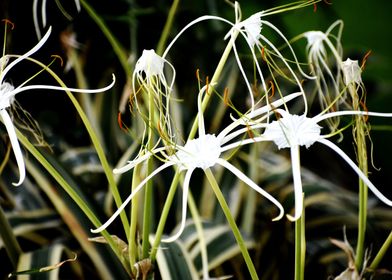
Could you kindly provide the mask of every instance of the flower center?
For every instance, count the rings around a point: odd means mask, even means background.
[[[207,134],[205,135],[187,142],[184,147],[179,150],[176,154],[171,157],[171,160],[176,162],[179,166],[181,170],[184,170],[197,168],[201,168],[204,170],[215,165],[221,153],[221,148],[220,143],[215,135]]]
[[[149,78],[153,76],[158,76],[163,74],[164,63],[164,59],[158,55],[156,54],[154,50],[143,50],[142,56],[139,59],[136,64],[135,68],[135,72],[139,73],[144,72],[147,78]]]
[[[0,85],[0,110],[4,109],[10,106],[14,99],[14,94],[12,94],[12,92],[14,89],[14,87],[9,83],[7,82],[5,82]]]
[[[293,115],[281,110],[278,111],[283,115],[279,120],[271,122],[267,127],[263,135],[275,143],[279,149],[284,148],[288,148],[296,145],[309,147],[320,138],[321,128],[312,118],[308,118],[304,115]]]

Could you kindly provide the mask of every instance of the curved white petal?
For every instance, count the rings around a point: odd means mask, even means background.
[[[336,145],[330,141],[326,139],[321,139],[317,141],[327,146],[333,150],[345,160],[346,162],[357,174],[373,193],[384,203],[389,206],[392,206],[392,200],[389,199],[382,194],[374,185],[368,178],[352,160]]]
[[[33,18],[34,26],[38,40],[42,38],[41,33],[39,26],[38,19],[38,0],[34,0],[33,3]]]
[[[185,227],[187,212],[187,200],[191,176],[194,170],[195,169],[189,169],[186,173],[184,180],[183,190],[182,203],[182,215],[180,227],[176,234],[168,238],[164,239],[162,239],[162,242],[169,243],[174,241],[178,239],[182,233]]]
[[[14,95],[21,92],[29,90],[40,89],[56,90],[63,91],[68,91],[78,93],[99,93],[107,90],[113,87],[115,83],[116,79],[114,74],[112,74],[112,82],[107,86],[102,88],[94,89],[85,89],[71,88],[58,86],[44,85],[33,85],[25,86],[14,89],[13,93]]]
[[[4,122],[12,147],[16,160],[19,171],[19,181],[16,183],[11,183],[15,186],[18,186],[22,184],[26,176],[25,165],[23,157],[19,143],[16,134],[14,126],[10,117],[9,116],[8,112],[4,109],[0,110],[0,114]]]
[[[232,131],[237,127],[241,125],[246,125],[249,120],[253,118],[269,112],[273,109],[277,107],[279,107],[297,97],[301,96],[304,93],[300,92],[296,92],[288,95],[260,108],[254,110],[249,113],[244,115],[240,118],[236,120],[221,131],[217,137],[220,141],[224,141],[223,139]]]
[[[128,161],[128,162],[125,166],[118,168],[113,169],[113,173],[116,174],[121,174],[126,172],[132,169],[137,165],[141,163],[149,158],[154,155],[160,152],[169,148],[170,147],[163,147],[152,150],[151,152],[149,151],[147,152],[143,155],[139,157],[132,161]]]
[[[238,169],[227,161],[223,159],[218,159],[217,163],[221,165],[230,171],[235,175],[241,180],[249,186],[260,194],[267,198],[269,200],[279,208],[279,215],[272,220],[275,221],[279,220],[283,217],[284,213],[284,209],[280,203],[272,196],[267,192],[261,188],[248,177]]]
[[[300,162],[299,147],[298,145],[294,145],[290,148],[291,156],[292,173],[294,185],[295,208],[295,210],[294,216],[287,214],[287,218],[291,221],[295,221],[299,218],[301,217],[303,209],[303,197],[302,184],[300,166]]]
[[[123,203],[109,219],[101,226],[96,229],[89,230],[93,233],[98,233],[104,230],[110,225],[133,198],[144,186],[150,179],[163,170],[168,167],[173,165],[175,164],[171,162],[167,162],[155,170],[141,182],[127,198]]]
[[[338,116],[351,115],[362,115],[367,116],[386,117],[392,117],[392,113],[388,113],[372,112],[362,111],[349,110],[345,111],[340,111],[323,114],[321,114],[313,118],[315,122],[319,122],[326,119]]]
[[[36,46],[33,47],[33,48],[23,55],[19,57],[10,63],[0,74],[0,84],[2,84],[4,79],[4,78],[10,69],[14,67],[16,64],[30,56],[41,48],[44,43],[46,42],[49,37],[51,33],[51,28],[50,26],[48,30],[42,39],[38,42]]]

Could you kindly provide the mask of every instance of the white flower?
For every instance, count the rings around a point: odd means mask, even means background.
[[[307,39],[307,58],[311,72],[315,77],[316,87],[320,105],[322,109],[331,109],[331,104],[335,103],[334,109],[336,110],[338,105],[344,101],[344,96],[341,95],[340,88],[341,79],[342,47],[340,42],[343,25],[342,21],[338,20],[331,25],[325,32],[319,31],[308,31],[301,35]],[[332,130],[338,126],[338,120],[329,120],[328,123]],[[332,55],[332,61],[330,57],[330,55]],[[339,100],[334,100],[339,97]]]
[[[304,115],[293,115],[281,109],[276,110],[282,117],[268,124],[263,134],[264,139],[260,137],[260,141],[272,141],[277,145],[279,149],[284,148],[290,148],[294,186],[295,202],[295,216],[287,215],[290,220],[296,220],[301,216],[303,207],[302,188],[299,148],[304,145],[307,148],[317,142],[325,145],[330,148],[343,158],[346,162],[357,174],[377,197],[387,205],[392,206],[392,201],[385,197],[373,184],[352,160],[336,145],[327,139],[330,135],[321,135],[321,128],[318,123],[333,117],[337,117],[345,115],[360,115],[386,117],[392,117],[392,113],[362,112],[364,111],[343,111],[321,114],[313,118],[309,118]]]
[[[121,168],[114,170],[114,173],[123,173],[132,169],[137,165],[144,162],[149,158],[155,155],[162,155],[166,160],[164,164],[159,167],[148,176],[140,183],[111,217],[101,226],[90,232],[97,233],[106,229],[140,190],[141,190],[148,181],[163,170],[171,166],[177,166],[180,171],[186,171],[183,187],[182,210],[181,226],[177,233],[170,237],[161,241],[166,242],[171,242],[177,239],[181,234],[185,226],[187,203],[187,196],[191,178],[193,171],[197,168],[205,169],[219,165],[224,167],[257,192],[264,196],[279,208],[280,214],[273,220],[278,220],[283,216],[284,210],[280,203],[273,197],[261,188],[247,176],[220,155],[224,152],[238,147],[247,144],[257,141],[257,137],[236,142],[230,143],[233,139],[245,134],[250,129],[246,126],[249,124],[251,129],[265,127],[265,124],[260,122],[267,118],[272,108],[276,108],[301,95],[301,93],[294,93],[259,109],[252,111],[248,114],[243,115],[240,119],[236,120],[220,132],[217,136],[205,133],[204,122],[201,107],[201,96],[206,87],[204,87],[199,95],[198,101],[199,111],[198,118],[199,126],[198,135],[200,137],[188,141],[184,146],[175,145],[156,148],[137,158]],[[178,151],[173,155],[166,155],[164,151],[173,149]],[[251,120],[259,116],[256,124]]]
[[[20,146],[17,138],[15,129],[10,116],[7,110],[12,104],[16,94],[25,91],[37,89],[41,89],[60,90],[64,91],[66,90],[75,92],[88,93],[102,92],[114,86],[115,78],[113,74],[113,81],[109,86],[99,89],[78,89],[47,85],[26,85],[26,82],[16,87],[5,81],[6,76],[11,69],[20,62],[24,60],[39,50],[49,37],[51,32],[51,27],[49,29],[42,39],[38,42],[39,43],[22,56],[10,55],[4,55],[0,60],[1,64],[0,79],[0,116],[7,130],[19,170],[19,181],[12,185],[18,186],[22,183],[25,177],[25,166]],[[17,58],[10,63],[11,58]]]
[[[362,70],[360,66],[359,65],[357,60],[351,60],[349,57],[347,60],[342,62],[342,69],[344,78],[344,82],[346,86],[352,83],[360,85],[362,84],[362,80],[361,76]]]
[[[170,116],[170,106],[171,98],[170,98],[174,83],[176,74],[176,70],[172,64],[164,58],[155,53],[155,51],[151,49],[152,50],[144,50],[141,56],[136,63],[132,78],[132,86],[136,107],[140,113],[141,109],[138,103],[137,94],[140,90],[144,90],[153,96],[159,114],[160,126],[168,135],[171,139],[172,135]],[[168,83],[164,69],[165,64],[169,66],[172,77]],[[137,85],[141,87],[137,89]]]
[[[35,30],[37,35],[38,39],[41,39],[41,33],[40,24],[38,18],[38,2],[39,0],[34,0],[33,3],[33,18]],[[41,0],[42,1],[41,8],[41,17],[42,25],[45,29],[47,23],[47,19],[46,6],[47,0]],[[68,19],[71,19],[70,15],[67,14],[59,1],[56,1],[56,5],[60,5],[59,8]],[[75,5],[78,12],[82,11],[81,10],[80,0],[74,0]]]

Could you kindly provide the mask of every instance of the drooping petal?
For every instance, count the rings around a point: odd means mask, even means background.
[[[186,218],[187,214],[187,202],[189,187],[191,177],[194,170],[195,169],[188,169],[186,173],[184,180],[183,190],[182,203],[182,216],[179,231],[178,229],[177,233],[170,237],[165,239],[162,239],[162,242],[169,243],[174,241],[178,239],[181,235],[185,227]]]
[[[300,168],[301,168],[300,164],[299,145],[295,145],[290,148],[291,158],[292,172],[294,188],[295,206],[295,211],[294,216],[287,214],[287,218],[291,221],[295,221],[299,218],[301,217],[303,208],[303,193],[302,186],[301,173]]]
[[[368,178],[352,160],[336,145],[330,141],[326,139],[322,139],[318,140],[318,142],[323,144],[335,151],[338,155],[342,157],[346,162],[357,174],[373,193],[384,203],[389,206],[392,206],[392,200],[389,199],[382,194],[374,185]]]
[[[155,170],[141,182],[127,198],[123,203],[109,219],[101,226],[96,229],[89,230],[93,233],[97,233],[101,232],[107,228],[116,218],[123,210],[133,198],[144,186],[150,179],[163,170],[175,164],[175,163],[171,162],[167,162]]]
[[[30,56],[40,49],[45,42],[46,42],[49,37],[51,33],[51,28],[50,26],[48,30],[42,39],[38,42],[36,46],[33,47],[33,48],[23,55],[19,57],[10,63],[4,70],[5,71],[0,72],[0,84],[2,84],[4,79],[4,78],[10,69],[14,67],[16,64]]]
[[[99,93],[108,90],[113,87],[116,81],[115,75],[113,73],[112,75],[112,82],[108,85],[102,88],[94,89],[87,89],[71,88],[58,86],[44,85],[30,85],[16,88],[13,92],[14,95],[21,92],[29,90],[42,89],[55,90],[64,91],[68,91],[76,93]]]
[[[16,183],[11,183],[15,186],[18,186],[22,184],[26,176],[25,165],[23,157],[19,143],[16,134],[14,126],[10,117],[8,113],[5,109],[1,109],[3,110],[0,110],[0,115],[2,118],[8,134],[16,160],[19,171],[19,181]]]
[[[126,172],[132,169],[137,165],[145,161],[151,157],[151,156],[155,155],[160,152],[166,150],[170,148],[168,147],[160,147],[162,148],[158,148],[151,151],[147,151],[144,155],[141,156],[136,158],[135,160],[129,161],[128,162],[125,166],[118,168],[113,169],[113,173],[116,174],[121,174]]]
[[[274,221],[278,220],[282,218],[284,214],[284,209],[282,205],[272,196],[267,192],[261,188],[254,182],[248,177],[238,169],[227,161],[223,159],[219,158],[221,159],[218,159],[217,163],[221,165],[227,169],[235,175],[241,180],[257,192],[265,197],[269,200],[275,205],[279,208],[279,215],[272,220]]]

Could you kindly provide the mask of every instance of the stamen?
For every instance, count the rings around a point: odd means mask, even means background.
[[[315,2],[313,5],[313,12],[317,12],[317,5]]]
[[[272,80],[269,81],[271,91],[271,95],[268,97],[271,98],[275,95],[275,88],[274,84]]]
[[[7,19],[3,19],[2,22],[4,22],[7,27],[9,25],[11,28],[12,31],[15,27],[15,24],[11,21]]]
[[[206,80],[206,91],[205,89],[206,94],[210,95],[208,94],[210,94],[209,89],[209,78],[207,75]]]
[[[370,112],[369,111],[367,107],[365,102],[362,100],[359,101],[361,106],[366,113]],[[368,122],[369,115],[367,114],[363,116],[363,118],[366,124],[367,120]]]
[[[223,100],[225,105],[228,106],[229,106],[229,101],[230,103],[229,96],[229,91],[227,87],[224,89],[224,91]]]
[[[60,65],[63,66],[64,62],[63,64],[63,60],[61,56],[59,55],[51,55],[52,58],[54,58],[54,61],[57,57],[60,61]]]
[[[369,57],[372,53],[372,51],[370,50],[368,51],[367,51],[362,60],[360,68],[362,69],[360,70],[364,70],[365,66],[366,63]]]

